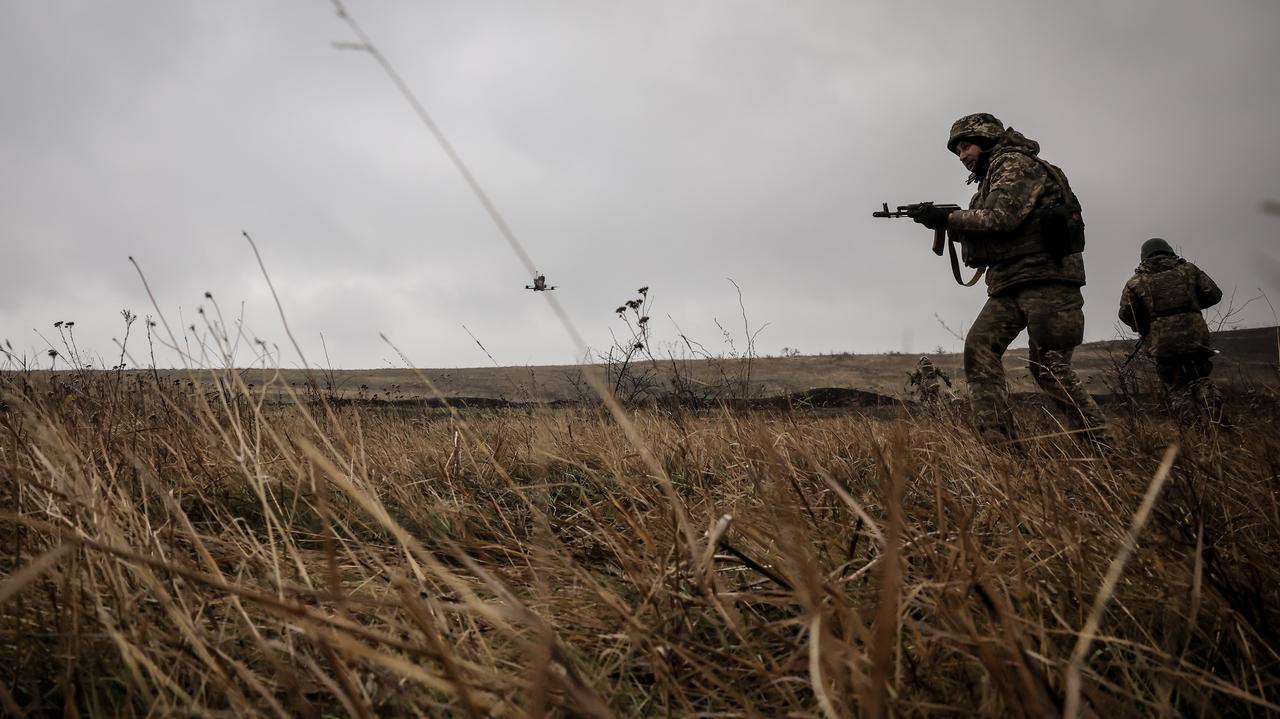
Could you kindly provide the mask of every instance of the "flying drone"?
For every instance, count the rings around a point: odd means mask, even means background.
[[[555,290],[557,286],[548,286],[546,283],[546,279],[544,274],[540,273],[533,278],[533,285],[525,285],[525,289],[537,292]]]

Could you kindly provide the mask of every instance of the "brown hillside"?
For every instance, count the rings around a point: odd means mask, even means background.
[[[344,398],[408,399],[433,396],[424,376],[446,397],[467,397],[524,401],[573,401],[589,391],[579,377],[581,368],[569,365],[556,366],[425,369],[316,370],[312,374],[316,382]],[[770,396],[804,392],[815,387],[856,389],[889,396],[903,396],[907,372],[914,367],[918,354],[891,353],[887,354],[842,354],[789,357],[756,357],[750,363],[749,387],[751,396]],[[1280,326],[1216,332],[1215,341],[1221,353],[1217,362],[1217,375],[1224,383],[1278,385],[1277,361],[1280,356]],[[641,370],[651,370],[665,387],[675,372],[692,377],[696,388],[737,383],[739,389],[748,364],[740,359],[684,360],[657,359],[639,364]],[[1103,396],[1111,392],[1104,379],[1132,351],[1133,341],[1087,342],[1076,353],[1076,368],[1092,392]],[[1005,359],[1012,392],[1035,390],[1026,367],[1027,349],[1010,350]],[[268,373],[246,369],[246,380],[258,385],[306,387],[306,374],[299,369]],[[956,353],[931,355],[937,365],[952,376],[959,390],[963,388],[962,357]],[[166,379],[185,381],[184,373],[165,372]],[[1141,356],[1134,364],[1140,368],[1146,360]]]

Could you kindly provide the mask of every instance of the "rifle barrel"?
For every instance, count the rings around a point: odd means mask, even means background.
[[[873,211],[873,217],[878,218],[898,218],[910,216],[909,212],[914,208],[923,205],[931,205],[937,208],[954,211],[962,208],[958,205],[954,204],[936,204],[928,202],[897,206],[896,211],[890,210],[887,203],[882,203],[882,209],[878,211]]]

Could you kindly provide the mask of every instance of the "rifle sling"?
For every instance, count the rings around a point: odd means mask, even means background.
[[[985,268],[978,268],[972,278],[967,283],[963,280],[960,272],[959,263],[955,247],[956,241],[949,231],[947,235],[950,260],[951,267],[955,281],[962,286],[967,287],[973,286],[984,274]]]
[[[1126,358],[1121,367],[1121,369],[1125,369],[1132,362],[1142,349],[1147,339],[1147,335],[1143,334],[1135,343],[1133,349]]]

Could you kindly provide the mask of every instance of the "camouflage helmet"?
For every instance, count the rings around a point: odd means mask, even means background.
[[[1150,257],[1161,254],[1176,255],[1176,254],[1168,242],[1160,238],[1153,238],[1144,242],[1141,247],[1141,259],[1145,260]]]
[[[961,140],[972,139],[986,139],[993,142],[999,139],[1005,131],[1005,127],[1001,121],[989,113],[977,113],[964,116],[952,124],[947,145],[949,151],[956,154],[956,146]]]

